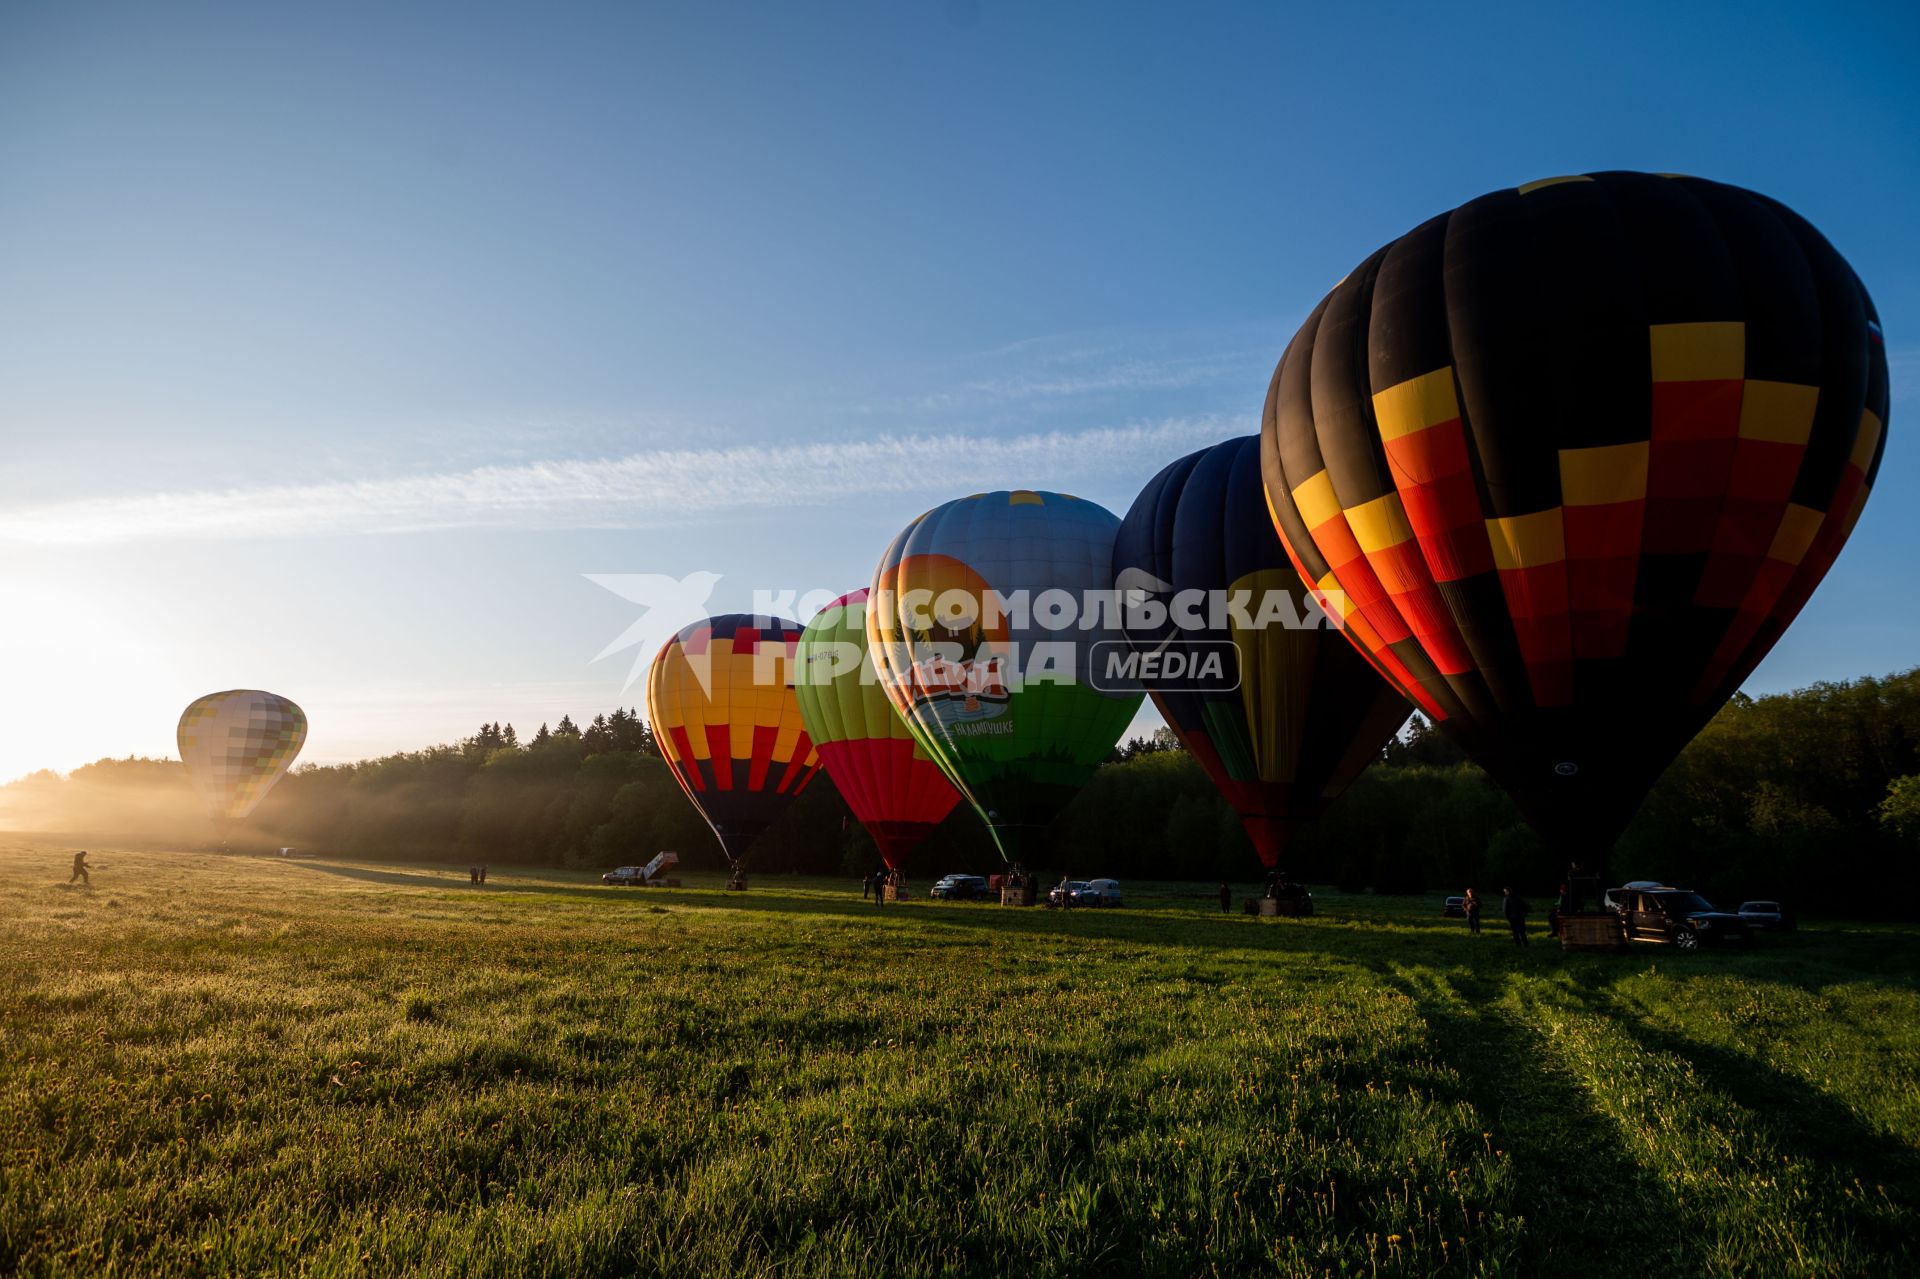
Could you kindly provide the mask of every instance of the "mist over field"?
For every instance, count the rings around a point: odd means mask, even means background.
[[[297,766],[244,822],[215,824],[177,760],[104,760],[64,776],[42,772],[0,788],[0,829],[152,847],[280,848],[372,859],[599,867],[646,861],[663,848],[678,852],[689,868],[719,871],[727,864],[711,832],[680,790],[640,716],[624,709],[524,735],[490,722],[464,741],[349,765]],[[1905,915],[1920,889],[1920,670],[1731,702],[1665,774],[1612,858],[1612,878],[1675,881],[1733,901],[1765,896],[1850,914]],[[1539,896],[1554,893],[1562,871],[1508,798],[1443,737],[1416,721],[1293,846],[1287,870],[1313,883],[1394,893],[1516,885]],[[1264,873],[1236,816],[1191,757],[1165,733],[1121,744],[1056,823],[1046,874],[1252,882]],[[838,875],[855,882],[880,864],[875,845],[822,774],[748,853],[754,872]],[[977,815],[962,803],[904,865],[921,882],[951,872],[993,873],[1005,865]]]

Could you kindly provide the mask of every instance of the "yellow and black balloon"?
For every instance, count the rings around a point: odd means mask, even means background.
[[[1345,613],[1346,633],[1398,687],[1504,784],[1548,843],[1575,857],[1603,858],[1656,778],[1761,660],[1807,602],[1857,522],[1885,449],[1889,374],[1877,312],[1851,267],[1815,228],[1780,203],[1741,188],[1685,177],[1608,171],[1497,190],[1421,225],[1365,260],[1312,311],[1279,361],[1263,423],[1263,483],[1275,526],[1303,577]]]

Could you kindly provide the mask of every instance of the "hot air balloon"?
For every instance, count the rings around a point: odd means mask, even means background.
[[[1036,864],[1048,825],[1090,776],[1130,723],[1143,696],[1137,682],[1123,676],[1106,680],[1094,662],[1124,644],[1112,612],[1112,546],[1118,520],[1098,504],[1053,492],[1003,491],[957,499],[922,515],[897,536],[878,566],[866,617],[870,644],[879,679],[921,745],[986,820],[1006,861]]]
[[[1595,869],[1666,766],[1766,654],[1827,572],[1857,519],[1881,460],[1888,405],[1887,364],[1875,309],[1851,268],[1812,226],[1777,202],[1739,188],[1686,177],[1607,172],[1495,191],[1424,224],[1372,255],[1322,301],[1292,340],[1273,377],[1263,428],[1263,479],[1274,522],[1302,574],[1347,609],[1347,632],[1409,697],[1503,783],[1547,842]]]
[[[789,620],[734,614],[703,619],[683,629],[659,651],[648,673],[647,707],[657,743],[681,787],[711,827],[737,873],[750,844],[810,782],[820,763],[804,725],[794,690],[794,657],[801,627]]]
[[[1129,597],[1143,597],[1158,606],[1148,625],[1138,625],[1140,609],[1129,610],[1127,638],[1143,659],[1155,653],[1168,660],[1140,668],[1142,682],[1176,735],[1239,815],[1263,865],[1275,870],[1297,824],[1317,816],[1375,757],[1411,712],[1408,702],[1333,628],[1311,598],[1272,530],[1261,485],[1259,437],[1250,435],[1195,452],[1167,466],[1146,486],[1122,522],[1114,548],[1115,583]]]
[[[806,626],[798,645],[795,688],[803,723],[835,787],[871,835],[887,867],[899,868],[903,857],[935,828],[960,800],[958,792],[915,739],[881,687],[869,651],[866,624],[868,589],[862,588],[829,604]]]
[[[199,697],[185,709],[177,726],[177,746],[189,775],[202,793],[213,816],[220,822],[234,822],[246,818],[289,768],[304,743],[308,720],[300,707],[285,697],[259,690],[230,690]]]

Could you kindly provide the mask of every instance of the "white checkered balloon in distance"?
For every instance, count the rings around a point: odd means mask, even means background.
[[[288,770],[304,742],[308,723],[302,709],[286,697],[259,690],[233,690],[205,695],[187,706],[176,731],[180,757],[215,817],[234,820],[245,818]]]

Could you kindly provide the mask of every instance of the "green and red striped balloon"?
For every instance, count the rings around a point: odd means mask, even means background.
[[[887,866],[898,869],[906,855],[943,821],[962,797],[938,766],[917,742],[879,682],[869,648],[866,623],[868,589],[862,588],[828,604],[805,628],[798,643],[795,689],[803,722],[834,785],[875,842]]]

